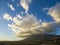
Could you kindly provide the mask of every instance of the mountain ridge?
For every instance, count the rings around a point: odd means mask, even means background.
[[[40,35],[33,35],[23,40],[19,41],[6,41],[0,42],[0,45],[60,45],[60,35],[54,35],[50,34],[46,35],[42,35],[38,34]]]

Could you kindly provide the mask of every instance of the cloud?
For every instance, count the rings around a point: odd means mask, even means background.
[[[15,2],[17,0],[12,0],[12,2]]]
[[[56,21],[60,21],[60,3],[57,4],[49,9],[48,14]]]
[[[49,9],[50,8],[46,7],[44,8],[43,9],[44,13],[45,12],[49,10]]]
[[[19,3],[17,3],[17,7],[19,7]]]
[[[13,11],[16,9],[10,4],[8,4],[9,8]]]
[[[27,16],[27,14],[24,16],[20,19],[21,18],[17,16],[12,18],[14,19],[12,20],[13,24],[11,23],[12,24],[8,24],[8,25],[13,32],[14,32],[15,36],[19,37],[22,38],[20,37],[24,38],[29,37],[31,35],[39,34],[43,34],[51,32],[54,32],[55,30],[55,28],[53,24],[49,23],[47,23],[41,22],[41,25],[40,22],[36,17],[37,16],[31,15],[33,14],[28,14]]]
[[[20,4],[26,11],[27,13],[29,9],[29,5],[31,2],[31,0],[20,0]]]
[[[48,12],[48,13],[55,21],[55,26],[60,28],[60,3],[57,4],[49,9]]]
[[[22,16],[18,14],[19,15],[15,15],[20,19],[22,19]]]
[[[12,18],[9,14],[5,13],[4,15],[3,13],[3,18],[9,21],[10,20],[12,20]]]
[[[30,36],[30,35],[43,34],[52,32],[56,31],[56,28],[59,27],[60,27],[60,15],[59,17],[60,13],[59,14],[60,10],[60,4],[58,4],[54,6],[50,8],[49,7],[48,14],[56,21],[52,22],[43,22],[39,23],[41,22],[33,15],[27,14],[29,15],[24,16],[20,21],[20,19],[16,19],[21,23],[16,24],[17,22],[15,24],[15,21],[13,25],[15,25],[15,28],[14,29],[16,30],[15,34],[16,36],[25,38]],[[17,16],[17,18],[18,18],[18,17]],[[12,28],[12,27],[11,26],[11,28]]]
[[[54,6],[50,8],[50,7],[47,13],[56,21],[53,21],[53,22],[41,22],[41,20],[39,20],[36,18],[37,17],[31,14],[28,14],[26,13],[26,15],[22,16],[18,14],[18,15],[15,16],[15,17],[11,18],[11,16],[9,16],[8,14],[6,14],[3,16],[4,17],[4,19],[11,20],[12,21],[11,24],[8,24],[8,27],[14,32],[15,36],[20,37],[20,38],[26,38],[29,37],[30,35],[36,35],[36,34],[47,34],[51,32],[53,32],[56,31],[56,28],[60,28],[60,4],[57,4]],[[23,14],[23,13],[22,14]],[[7,16],[6,15],[7,15]],[[5,16],[5,17],[4,16]],[[7,18],[6,18],[7,17]],[[10,18],[9,18],[10,17]]]

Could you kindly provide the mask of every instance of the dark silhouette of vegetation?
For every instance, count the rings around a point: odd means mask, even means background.
[[[21,41],[0,41],[0,45],[60,45],[60,35],[54,35],[51,34],[47,35],[33,35]]]

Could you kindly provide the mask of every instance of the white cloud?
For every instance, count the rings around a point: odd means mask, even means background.
[[[13,29],[17,30],[15,34],[16,36],[25,38],[30,36],[31,35],[39,34],[43,34],[51,32],[54,32],[58,26],[60,29],[60,16],[58,15],[60,15],[59,11],[60,13],[59,9],[60,10],[59,6],[60,8],[60,4],[58,4],[56,5],[52,8],[52,7],[48,10],[48,14],[49,12],[50,16],[52,16],[52,18],[56,21],[52,22],[48,22],[50,23],[46,22],[44,23],[43,21],[42,23],[40,19],[40,22],[39,21],[36,17],[32,15],[28,15],[24,16],[21,20],[17,19],[18,21],[12,25],[15,25],[17,27]],[[19,20],[20,23],[16,24]],[[17,16],[17,18],[18,18],[18,17]],[[41,25],[40,23],[41,22]],[[11,26],[11,28],[12,28],[12,27]]]
[[[57,4],[49,9],[48,12],[48,13],[55,21],[55,26],[60,28],[60,3]]]
[[[10,20],[12,20],[12,18],[9,14],[5,13],[4,15],[3,13],[3,18],[9,21]]]
[[[9,8],[13,11],[16,9],[12,6],[14,5],[8,4]]]
[[[46,33],[54,32],[58,26],[60,28],[60,4],[58,4],[52,7],[48,10],[48,13],[55,21],[54,22],[41,22],[41,20],[39,21],[34,15],[31,14],[27,14],[23,16],[18,15],[17,16],[12,18],[9,15],[8,16],[6,16],[7,14],[5,14],[5,17],[3,15],[4,19],[7,19],[7,20],[12,20],[12,23],[7,25],[10,27],[10,29],[13,31],[16,36],[18,36],[18,37],[26,38],[26,37],[29,37],[30,35],[35,35],[35,34],[45,34]],[[9,16],[10,18],[8,18]],[[12,24],[12,23],[14,23]],[[7,17],[7,18],[6,18]]]
[[[18,25],[20,25],[21,22],[19,18],[18,17],[14,17],[13,20],[14,23]]]
[[[18,14],[19,15],[15,15],[20,19],[22,19],[22,16]]]
[[[18,16],[14,17],[12,21],[14,23],[12,24],[8,24],[8,25],[11,29],[14,33],[15,31],[15,34],[16,36],[25,38],[30,36],[31,35],[40,34],[44,34],[49,32],[53,32],[55,30],[54,26],[50,23],[44,23],[43,21],[41,26],[40,23],[38,19],[33,15],[29,15],[31,14],[27,15],[26,15],[21,18],[23,19],[19,19],[19,17]]]
[[[20,4],[26,11],[27,13],[29,9],[29,5],[31,2],[31,0],[20,0]]]
[[[49,15],[53,17],[52,18],[56,21],[60,21],[60,3],[57,4],[49,9],[48,12]]]

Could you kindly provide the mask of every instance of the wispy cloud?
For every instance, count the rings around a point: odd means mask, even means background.
[[[8,7],[13,11],[16,9],[12,6],[14,5],[8,4]]]
[[[31,0],[20,0],[20,4],[26,11],[27,13],[29,9],[29,5],[31,2]]]
[[[18,14],[19,15],[15,15],[20,19],[24,18],[22,16]]]
[[[43,8],[43,10],[44,12],[50,10],[48,9],[50,8],[47,7]]]
[[[3,13],[3,18],[9,21],[10,20],[12,20],[12,18],[9,14],[5,13],[4,15]]]
[[[12,0],[12,2],[15,2],[17,0]]]

